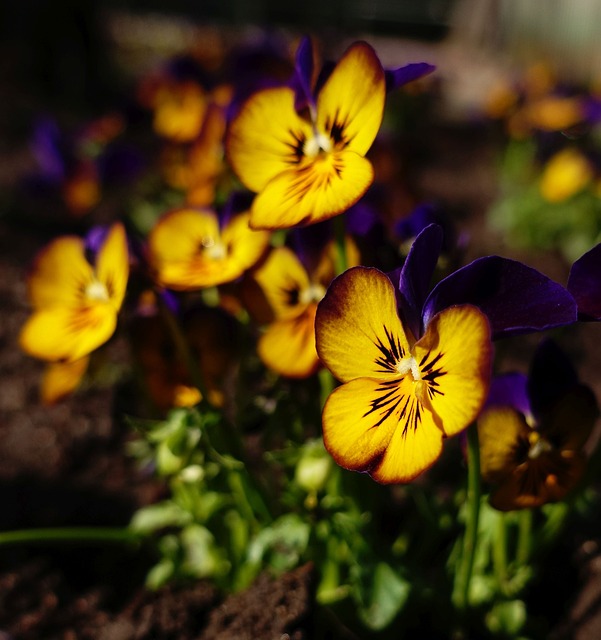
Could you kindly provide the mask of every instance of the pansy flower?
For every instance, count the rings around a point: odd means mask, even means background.
[[[494,485],[489,502],[500,511],[534,507],[561,499],[578,484],[585,469],[586,459],[584,448],[599,414],[597,402],[591,390],[579,382],[576,373],[568,359],[552,341],[542,342],[534,357],[529,377],[519,374],[507,374],[494,379],[486,407],[478,421],[480,444],[481,469],[484,480]]]
[[[314,326],[316,309],[335,273],[334,253],[336,249],[331,240],[319,253],[319,258],[310,265],[308,260],[303,261],[290,247],[280,247],[273,249],[266,258],[248,274],[243,287],[243,299],[252,317],[260,324],[267,325],[260,337],[257,346],[258,355],[266,366],[284,376],[296,378],[308,377],[318,369],[320,363],[316,351]],[[358,264],[358,250],[349,237],[347,241],[347,260],[350,265]]]
[[[323,410],[323,437],[327,449],[342,467],[366,472],[381,483],[408,482],[432,465],[441,453],[443,439],[463,431],[478,415],[486,399],[491,373],[492,337],[572,322],[576,315],[574,299],[561,287],[533,269],[513,261],[494,256],[477,260],[443,279],[429,294],[429,287],[442,243],[441,227],[429,225],[417,237],[402,268],[389,277],[376,269],[361,267],[350,269],[334,280],[318,308],[316,316],[316,341],[319,357],[342,383],[329,397]]]
[[[118,313],[125,295],[129,271],[129,264],[126,234],[122,224],[116,223],[109,229],[95,254],[93,262],[89,262],[86,244],[82,237],[64,236],[53,241],[38,255],[28,279],[28,295],[34,311],[23,327],[20,336],[20,345],[30,355],[51,362],[65,361],[74,362],[86,356],[109,339],[115,331]]]
[[[539,185],[540,192],[544,199],[552,203],[562,202],[584,189],[592,180],[594,175],[593,166],[584,153],[573,147],[568,147],[557,152],[549,159],[543,169]]]
[[[248,212],[227,216],[227,220],[220,219],[215,211],[205,208],[184,207],[168,212],[161,217],[150,233],[148,239],[149,259],[158,283],[162,286],[176,290],[189,290],[210,287],[229,282],[239,277],[257,262],[266,250],[270,240],[270,232],[250,230]]]
[[[383,116],[386,88],[384,70],[373,49],[367,43],[357,42],[347,50],[313,99],[312,94],[308,109],[298,112],[298,93],[290,86],[269,88],[256,92],[243,105],[230,125],[226,145],[227,156],[235,172],[246,187],[257,194],[251,207],[251,227],[256,228],[286,228],[313,223],[330,218],[346,210],[362,196],[373,181],[374,173],[372,165],[365,157],[378,132]]]

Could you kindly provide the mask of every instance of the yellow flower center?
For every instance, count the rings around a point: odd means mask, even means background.
[[[105,284],[94,278],[85,288],[84,295],[87,300],[101,302],[108,302],[110,298],[108,290]]]
[[[404,375],[411,372],[414,381],[416,382],[421,380],[421,372],[417,363],[414,356],[410,355],[400,359],[396,364],[395,369],[399,374]]]
[[[301,291],[299,295],[299,302],[302,304],[308,304],[312,302],[319,302],[325,295],[325,288],[320,284],[316,284],[312,283],[306,288]]]
[[[203,252],[209,259],[214,260],[221,260],[225,259],[227,255],[227,251],[225,245],[211,237],[207,237],[202,239],[201,246]]]
[[[305,141],[303,148],[303,153],[306,157],[313,158],[317,157],[322,152],[328,153],[332,151],[332,144],[329,137],[314,130],[314,135]]]
[[[551,451],[553,448],[550,442],[544,438],[536,431],[531,431],[528,437],[529,443],[530,445],[528,453],[528,458],[534,460],[538,458],[542,455]]]

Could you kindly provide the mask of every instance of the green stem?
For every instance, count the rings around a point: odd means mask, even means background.
[[[19,530],[0,532],[0,546],[33,543],[42,544],[50,542],[90,542],[107,543],[138,544],[142,539],[141,535],[133,532],[127,528],[95,527],[59,527],[55,528],[46,528]]]
[[[339,275],[348,269],[348,261],[346,247],[346,229],[344,217],[343,215],[338,215],[333,219],[336,247],[336,256],[335,263],[336,275]]]
[[[524,566],[529,562],[531,549],[532,537],[532,521],[533,515],[531,509],[523,509],[518,515],[518,537],[516,553],[516,561],[518,566]]]
[[[325,368],[321,368],[318,374],[320,386],[320,406],[323,408],[327,399],[335,387],[336,383],[334,378],[330,371]]]
[[[507,527],[506,518],[504,513],[497,513],[497,521],[494,534],[493,553],[493,561],[495,574],[500,592],[506,596],[508,584],[507,559]]]
[[[477,426],[474,422],[467,430],[467,456],[468,470],[467,505],[465,529],[462,552],[454,586],[453,600],[458,612],[463,613],[466,609],[468,604],[469,590],[473,569],[477,542],[481,492],[479,447]]]

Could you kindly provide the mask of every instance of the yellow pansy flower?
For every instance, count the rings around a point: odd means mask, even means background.
[[[249,213],[244,213],[232,216],[221,229],[217,214],[211,209],[185,207],[168,212],[162,216],[150,233],[148,239],[149,259],[157,280],[161,286],[182,291],[215,286],[229,282],[239,277],[259,260],[267,248],[270,240],[270,234],[265,231],[255,231],[249,228]]]
[[[335,279],[318,308],[316,319],[317,352],[322,361],[343,384],[334,390],[325,403],[322,419],[325,446],[338,464],[348,469],[365,472],[381,483],[409,482],[432,465],[440,455],[444,438],[460,433],[476,418],[486,398],[489,384],[492,353],[490,325],[486,317],[476,306],[465,304],[451,306],[439,312],[429,320],[421,337],[415,337],[398,316],[395,289],[385,274],[374,268],[354,267]]]
[[[122,224],[116,223],[109,230],[92,265],[86,258],[86,247],[83,239],[73,236],[65,236],[57,239],[44,249],[37,258],[28,281],[28,294],[34,311],[23,327],[19,340],[24,351],[35,357],[52,362],[63,361],[74,362],[86,356],[109,339],[115,331],[118,313],[124,299],[129,271],[129,263],[126,234]]]
[[[541,194],[548,202],[562,202],[582,190],[593,179],[593,171],[590,163],[581,152],[573,148],[567,148],[558,152],[549,160],[542,173],[539,186]]]
[[[254,229],[278,229],[313,223],[330,218],[346,210],[364,194],[373,181],[374,173],[372,165],[365,157],[376,136],[382,120],[385,101],[385,75],[381,64],[372,48],[364,42],[357,42],[346,51],[319,92],[306,117],[295,110],[295,90],[290,87],[277,87],[258,91],[246,101],[230,126],[226,144],[227,155],[234,170],[245,186],[257,194],[252,205],[250,223]]]

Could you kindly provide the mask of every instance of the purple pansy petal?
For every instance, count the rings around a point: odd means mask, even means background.
[[[85,254],[87,259],[91,264],[95,264],[96,255],[103,245],[106,239],[110,227],[103,225],[95,225],[87,233],[84,239]]]
[[[414,208],[408,216],[398,221],[393,228],[393,233],[402,241],[408,240],[414,238],[427,226],[433,223],[437,223],[437,217],[435,213],[435,206],[430,203],[423,203]]]
[[[391,91],[404,85],[410,82],[430,74],[435,71],[436,67],[428,63],[422,62],[420,63],[412,63],[393,70],[385,70],[386,88],[387,92]]]
[[[39,171],[44,180],[48,182],[60,183],[64,179],[66,171],[65,160],[65,153],[62,147],[62,137],[56,122],[50,118],[40,118],[35,125],[31,142],[31,148],[39,167]]]
[[[530,416],[532,412],[527,390],[528,381],[526,375],[519,372],[515,372],[497,376],[492,380],[488,398],[487,397],[486,406],[509,406],[517,410],[525,416]]]
[[[312,43],[310,37],[304,36],[296,52],[295,63],[295,69],[291,84],[295,92],[295,110],[299,113],[308,107],[312,109],[316,106],[312,91],[312,82],[314,66]]]
[[[430,288],[432,278],[442,246],[442,228],[434,224],[426,226],[416,238],[401,269],[394,271],[390,277],[397,290],[397,300],[402,316],[417,340],[421,335],[425,324],[422,324],[422,309]]]
[[[475,304],[489,317],[493,338],[548,329],[573,323],[577,318],[577,310],[575,301],[568,291],[538,271],[519,262],[497,256],[490,256],[478,259],[448,276],[437,284],[428,297],[424,306],[423,322],[425,327],[436,313],[454,304]]]
[[[601,244],[598,244],[573,263],[569,276],[567,286],[568,290],[574,297],[578,306],[579,320],[601,320]]]
[[[539,421],[541,417],[554,407],[558,399],[566,395],[578,382],[578,375],[570,360],[553,340],[545,340],[538,346],[531,363],[527,388],[533,415]]]
[[[345,215],[346,228],[347,232],[353,235],[361,237],[366,235],[380,222],[380,218],[377,209],[364,198],[358,202],[347,210]]]

